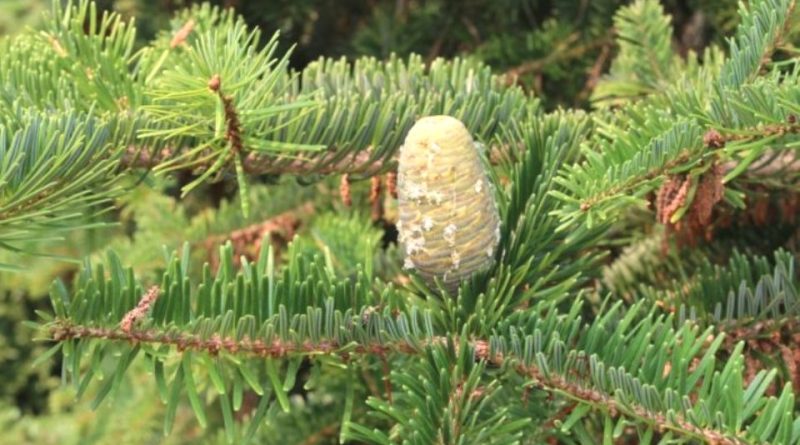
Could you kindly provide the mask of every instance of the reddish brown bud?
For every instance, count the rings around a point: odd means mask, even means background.
[[[221,86],[221,80],[219,74],[214,74],[208,83],[208,87],[211,91],[216,92],[218,92]]]
[[[342,176],[339,189],[342,202],[345,206],[350,207],[352,204],[351,190],[350,189],[349,175],[346,174]]]
[[[706,147],[715,148],[721,148],[725,146],[725,139],[718,131],[714,129],[709,129],[705,134],[703,138],[703,142]]]

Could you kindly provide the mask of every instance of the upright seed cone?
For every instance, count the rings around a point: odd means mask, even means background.
[[[457,119],[447,116],[432,116],[419,119],[409,132],[400,151],[398,175],[399,220],[398,224],[399,238],[405,252],[405,268],[414,269],[432,286],[438,276],[450,293],[456,291],[460,282],[476,272],[486,268],[491,264],[500,236],[500,221],[492,189],[474,142],[466,127]]]

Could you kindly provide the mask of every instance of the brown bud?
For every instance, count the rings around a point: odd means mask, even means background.
[[[348,207],[352,206],[352,201],[350,185],[349,178],[349,174],[344,174],[341,178],[339,190],[341,199],[344,205]]]
[[[709,129],[705,134],[703,138],[704,146],[712,148],[721,148],[725,146],[725,139],[717,130],[713,129]]]
[[[221,80],[219,74],[214,74],[208,83],[208,87],[211,91],[216,92],[218,92],[221,86]]]

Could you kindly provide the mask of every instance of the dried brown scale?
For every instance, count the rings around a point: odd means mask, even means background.
[[[160,294],[160,290],[158,286],[153,286],[142,296],[136,307],[130,310],[123,318],[120,324],[120,329],[124,332],[130,334],[133,329],[134,324],[145,316]]]
[[[679,244],[686,244],[693,245],[699,237],[703,236],[708,239],[713,235],[711,224],[712,214],[716,204],[722,199],[724,188],[722,181],[725,170],[720,164],[712,164],[707,171],[697,178],[691,176],[679,175],[669,176],[659,190],[656,199],[657,221],[666,226],[667,235],[675,235]],[[673,215],[688,204],[688,209],[679,221],[672,222]],[[693,181],[698,181],[692,201],[688,203],[689,194]],[[663,249],[667,249],[667,241],[665,237]]]
[[[673,176],[668,178],[659,190],[656,201],[657,220],[663,224],[669,224],[671,217],[685,202],[691,182],[690,180],[681,176]]]
[[[219,246],[229,240],[232,244],[234,255],[234,264],[239,265],[242,256],[252,261],[257,258],[261,249],[261,245],[265,242],[265,237],[270,236],[266,241],[273,246],[276,256],[280,255],[281,250],[291,241],[301,224],[301,217],[313,213],[313,206],[309,203],[292,210],[279,214],[260,223],[255,224],[221,235],[211,236],[200,242],[209,255],[209,261],[213,269],[219,265]]]
[[[207,86],[211,91],[215,92],[219,92],[221,85],[221,79],[219,75],[218,74],[214,74],[209,81]]]
[[[351,207],[352,205],[351,189],[350,187],[349,176],[346,174],[342,175],[339,188],[339,191],[342,203],[347,207]]]
[[[396,172],[390,172],[386,174],[386,187],[391,197],[396,199],[398,195],[397,194],[397,176]]]
[[[239,119],[234,107],[232,96],[223,96],[220,92],[220,99],[223,103],[224,107],[224,112],[227,125],[226,132],[226,138],[229,142],[232,150],[237,153],[241,152],[243,149],[243,145],[241,137],[242,131]]]
[[[170,42],[170,48],[173,49],[184,43],[194,28],[197,23],[192,19],[190,19],[177,31]]]
[[[436,278],[441,279],[448,292],[454,292],[461,281],[491,264],[499,238],[499,217],[490,182],[485,172],[472,137],[461,122],[449,116],[433,116],[420,119],[410,130],[401,149],[398,169],[399,237],[406,255],[405,268],[416,270],[429,285],[434,285]]]
[[[715,148],[720,148],[724,147],[725,143],[725,139],[718,131],[714,129],[710,129],[704,134],[703,138],[703,142],[706,147]]]
[[[800,390],[800,349],[796,348],[792,349],[785,345],[800,345],[800,324],[794,318],[775,320],[763,320],[747,326],[740,326],[733,324],[720,326],[720,330],[726,333],[724,344],[726,350],[732,350],[740,342],[745,342],[745,383],[749,384],[764,367],[763,357],[769,357],[780,358],[786,368],[786,374],[781,376],[787,381],[791,381],[795,391]],[[767,390],[767,395],[775,395],[782,389],[781,381],[774,381]]]
[[[693,203],[689,213],[689,223],[699,227],[706,226],[710,221],[713,208],[722,198],[724,190],[722,181],[724,173],[720,165],[714,164],[709,169],[701,178]]]
[[[379,221],[383,216],[384,211],[383,207],[381,178],[377,176],[374,176],[370,179],[371,183],[369,199],[371,206],[371,221]]]

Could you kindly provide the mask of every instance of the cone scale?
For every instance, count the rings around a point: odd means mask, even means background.
[[[440,279],[449,293],[455,292],[461,282],[474,273],[488,268],[492,263],[500,235],[500,221],[491,183],[488,178],[474,141],[465,126],[457,119],[447,116],[432,116],[419,119],[410,130],[400,151],[398,174],[399,239],[405,255],[404,268],[415,270],[430,286],[434,286],[436,278]]]

